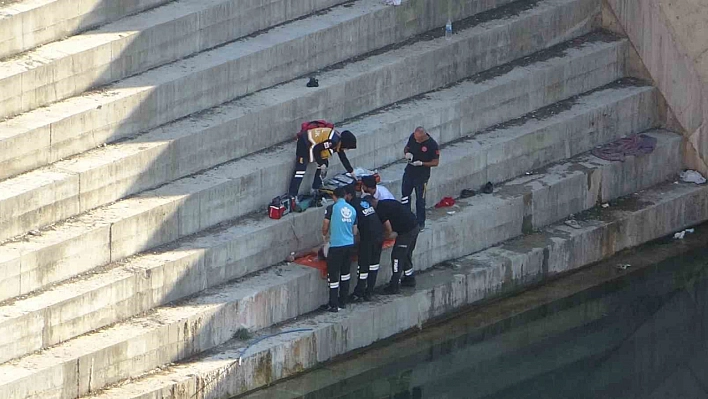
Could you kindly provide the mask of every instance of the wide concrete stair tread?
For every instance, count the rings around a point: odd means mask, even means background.
[[[206,113],[171,123],[134,139],[89,151],[67,160],[0,182],[0,240],[15,236],[150,188],[271,146],[293,137],[292,128],[298,121],[316,117],[321,113],[331,115],[332,120],[343,120],[440,87],[465,77],[470,72],[497,65],[497,59],[481,63],[478,56],[491,49],[479,45],[462,60],[456,55],[454,73],[438,75],[440,52],[457,53],[456,45],[479,35],[464,31],[457,34],[455,43],[439,39],[429,42],[419,42],[366,58],[320,75],[321,86],[303,94],[302,82],[296,81],[265,90],[213,109]],[[588,78],[589,83],[602,85],[621,76],[627,43],[602,33],[595,33],[536,54],[528,60],[517,64],[503,75],[513,80],[531,74],[552,73],[553,69],[588,63],[569,72],[579,76],[596,75],[601,80]],[[481,92],[494,90],[489,84],[479,83],[468,88]],[[381,84],[401,86],[406,89],[383,91],[392,94],[382,95]],[[418,79],[422,72],[436,78]],[[391,73],[397,77],[394,83],[390,78]],[[479,76],[472,81],[485,80]]]
[[[547,172],[546,165],[581,153],[601,144],[616,140],[625,134],[638,133],[653,126],[657,123],[651,110],[656,106],[655,99],[656,92],[653,87],[640,85],[630,80],[622,80],[592,92],[557,103],[463,139],[440,146],[443,159],[439,167],[432,169],[431,178],[426,187],[426,198],[435,201],[446,196],[456,197],[464,189],[472,189],[479,194],[487,182],[498,184],[520,175],[523,180],[534,181],[537,175]],[[620,188],[625,194],[635,191],[638,186],[647,187],[665,179],[681,165],[674,162],[669,169],[664,169],[663,164],[653,165],[646,164]],[[401,198],[402,179],[407,163],[402,161],[378,169],[382,183],[397,198]],[[617,193],[608,191],[610,187],[604,187],[598,194],[598,200],[606,202],[608,197],[616,197]],[[607,162],[588,156],[586,163]],[[660,134],[659,140],[666,138]],[[411,198],[415,203],[415,193]]]
[[[64,364],[75,364],[76,360],[61,357],[77,348],[91,348],[103,360],[103,351],[114,354],[106,362],[124,365],[115,370],[106,365],[106,371],[100,370],[102,366],[95,362],[92,377],[95,389],[119,379],[137,375],[142,371],[195,354],[226,341],[240,328],[262,328],[312,310],[325,301],[327,288],[320,279],[318,270],[311,269],[306,278],[298,274],[284,286],[275,286],[285,272],[280,265],[266,272],[208,291],[183,305],[178,303],[140,317],[61,343],[83,323],[110,315],[115,311],[105,298],[116,298],[121,289],[100,293],[106,276],[97,276],[64,285],[35,297],[7,305],[0,310],[4,316],[0,329],[8,339],[3,346],[2,354],[17,353],[19,344],[26,350],[40,343],[36,334],[28,335],[29,331],[43,330],[45,338],[57,340],[58,345],[0,366],[0,374],[10,378],[4,386],[0,380],[0,391],[18,389],[23,374],[13,372],[14,368],[28,369],[33,365],[39,365],[50,375],[64,369]],[[454,216],[443,212],[431,217],[429,229],[419,237],[415,261],[418,269],[423,270],[443,261],[477,251],[522,234],[530,226],[539,227],[595,206],[600,188],[613,186],[610,192],[623,195],[628,188],[622,184],[651,159],[666,167],[666,173],[676,172],[680,163],[680,136],[669,133],[653,132],[658,141],[657,149],[651,154],[617,163],[604,162],[584,156],[548,169],[547,173],[530,178],[524,177],[505,184],[493,195],[462,200]],[[258,292],[264,281],[273,282],[277,294],[263,292],[261,299],[243,300],[242,292]],[[106,308],[94,314],[81,314],[90,298],[98,299]],[[125,266],[125,270],[138,271],[135,277],[148,276],[151,265],[138,262]],[[71,304],[70,293],[88,289],[84,299]],[[155,343],[148,349],[116,352],[115,348],[145,348],[144,342]],[[390,273],[384,260],[380,282],[385,282]],[[77,315],[62,327],[58,318]],[[193,331],[191,335],[174,337],[174,331]],[[602,182],[610,173],[623,177]],[[123,290],[142,296],[125,285],[117,285]],[[182,319],[162,318],[162,314],[179,315]],[[135,326],[145,326],[139,337]],[[116,307],[130,303],[124,299]],[[470,242],[467,246],[457,245],[461,242]],[[42,316],[50,324],[43,325]],[[53,310],[48,302],[56,303]],[[193,308],[190,303],[202,304]],[[205,305],[213,300],[214,306]]]
[[[63,39],[78,32],[93,28],[170,2],[170,0],[146,0],[134,1],[112,0],[87,0],[83,1],[69,0],[23,0],[21,1],[7,1],[0,5],[0,58],[16,55],[44,44]]]
[[[180,360],[195,355],[227,341],[241,328],[257,330],[313,310],[325,301],[327,290],[317,270],[298,267],[277,267],[265,273],[214,289],[185,302],[159,308],[143,316],[67,341],[36,354],[30,355],[0,366],[0,394],[14,392],[17,398],[41,394],[51,398],[60,393],[64,384],[78,387],[79,394],[88,393],[124,378],[133,377],[160,365]],[[502,241],[520,234],[528,216],[551,223],[570,214],[592,208],[596,203],[601,182],[591,176],[612,173],[633,176],[638,168],[636,164],[647,158],[657,158],[656,162],[667,166],[680,157],[680,136],[668,133],[651,133],[660,140],[654,153],[616,164],[597,162],[581,157],[574,168],[569,164],[549,168],[549,172],[530,181],[523,178],[505,184],[496,195],[459,201],[463,207],[452,217],[446,214],[431,217],[430,232],[421,234],[415,259],[421,271],[448,259],[458,257],[484,248],[457,245],[460,240],[472,242],[467,235],[484,233],[487,237],[481,245],[497,244],[489,239]],[[568,192],[578,181],[585,191],[573,190],[573,206],[568,207],[562,198],[549,192]],[[474,225],[471,229],[461,232],[460,223]],[[484,221],[491,212],[498,214],[491,223]],[[77,370],[73,376],[66,368],[74,365]],[[387,273],[383,272],[381,282],[385,281]],[[81,361],[88,363],[82,370]],[[613,191],[621,194],[621,188]]]
[[[465,77],[467,72],[497,63],[479,64],[476,55],[489,49],[479,47],[477,52],[469,52],[465,62],[456,57],[457,65],[468,64],[467,68],[456,68],[459,72],[448,74],[434,74],[440,63],[435,61],[443,47],[450,53],[457,52],[456,47],[442,38],[435,42],[419,42],[367,58],[319,75],[321,86],[303,95],[302,82],[296,81],[265,90],[216,108],[205,114],[179,120],[131,140],[102,147],[40,169],[0,182],[0,240],[15,236],[142,191],[268,147],[292,138],[291,128],[300,120],[316,117],[321,112],[332,116],[333,120],[343,120],[449,84],[450,80]],[[577,68],[571,72],[580,75],[593,74],[605,80],[587,80],[601,85],[621,76],[623,68],[622,58],[628,44],[601,33],[595,33],[535,54],[532,58],[516,65],[504,75],[512,79],[531,74],[551,73],[552,69],[588,62],[593,67]],[[407,89],[385,91],[391,95],[382,95],[379,83],[393,85],[388,76],[396,71],[396,84]],[[479,93],[492,90],[489,84],[480,83],[469,87]],[[433,78],[421,80],[418,74],[428,70]],[[462,31],[456,38],[460,42],[464,36]],[[471,81],[484,80],[478,76]],[[255,130],[263,133],[254,135]]]
[[[281,194],[292,173],[292,147],[279,145],[264,153],[254,154],[205,172],[185,178],[125,200],[98,209],[43,230],[40,237],[29,236],[0,246],[0,264],[5,278],[0,282],[5,299],[24,294],[99,266],[194,233],[219,223],[260,210],[272,197]],[[371,115],[343,126],[359,133],[359,148],[351,153],[353,163],[363,165],[384,165],[400,159],[400,149],[410,131],[408,126],[423,122],[443,144],[567,98],[611,81],[622,73],[611,57],[609,62],[591,63],[583,57],[578,59],[562,57],[541,62],[539,67],[525,66],[481,82],[469,81],[410,102],[406,106]],[[653,127],[655,122],[652,112],[656,96],[644,88],[632,113],[621,121],[628,127],[641,125],[640,131]],[[292,242],[291,232],[274,234],[285,242]],[[279,262],[287,256],[283,246],[268,256],[281,255]],[[546,90],[560,85],[564,90]],[[631,133],[623,127],[618,134]],[[309,238],[297,237],[304,244]],[[528,92],[540,95],[528,96]]]
[[[255,5],[248,0],[181,0],[114,22],[97,29],[44,45],[0,63],[0,99],[0,117],[11,116],[80,94],[86,90],[104,85],[167,63],[177,60],[291,20],[340,4],[342,0],[325,0],[305,2],[294,2],[285,0]]]
[[[7,177],[36,168],[101,145],[137,134],[186,116],[260,90],[405,40],[441,27],[447,19],[447,7],[439,2],[425,0],[427,12],[405,12],[414,5],[408,1],[399,7],[391,7],[375,2],[362,1],[332,8],[322,15],[314,15],[273,28],[262,34],[246,38],[146,72],[123,80],[95,91],[19,115],[0,124],[0,168]],[[526,21],[525,33],[532,22],[538,26],[557,20],[551,31],[561,32],[554,43],[588,32],[593,26],[600,5],[594,0],[544,0],[533,8],[504,19],[507,25],[515,21]],[[484,2],[468,0],[460,5],[457,17],[466,18],[509,1]],[[487,13],[488,20],[471,29],[490,30],[499,24],[499,14]],[[412,17],[403,27],[395,23],[401,12]],[[526,4],[511,4],[509,10],[521,11]],[[538,43],[554,42],[539,34]]]
[[[139,398],[175,390],[190,396],[205,388],[213,398],[227,398],[294,375],[337,356],[415,327],[433,318],[478,301],[522,287],[607,258],[622,250],[659,238],[670,233],[708,220],[708,187],[690,184],[667,182],[642,192],[619,199],[608,208],[597,207],[576,216],[581,227],[577,229],[561,223],[550,226],[540,231],[454,261],[455,268],[437,269],[432,273],[418,274],[418,285],[415,291],[392,297],[382,297],[371,303],[357,305],[337,314],[317,313],[257,332],[252,342],[264,337],[253,345],[235,339],[208,352],[182,363],[168,366],[155,373],[131,380],[96,394],[96,398]],[[607,245],[603,238],[617,238],[613,245]],[[279,362],[265,363],[266,359],[278,358]]]

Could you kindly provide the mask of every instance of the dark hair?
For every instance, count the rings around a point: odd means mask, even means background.
[[[357,145],[357,140],[354,134],[348,130],[344,130],[340,135],[341,141],[341,147],[347,149],[356,149]]]
[[[375,188],[377,184],[376,181],[375,177],[372,175],[366,175],[368,176],[363,176],[361,179],[362,183],[365,187],[374,188]]]
[[[344,187],[337,187],[334,191],[333,193],[335,197],[340,198],[344,198],[346,192]]]
[[[354,183],[344,186],[345,193],[348,194],[355,196],[356,194],[356,187],[355,183]]]

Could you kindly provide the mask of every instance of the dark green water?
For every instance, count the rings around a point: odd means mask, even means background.
[[[519,295],[472,309],[452,319],[371,348],[350,358],[333,362],[311,372],[246,396],[250,398],[366,399],[393,398],[640,398],[708,398],[708,233],[705,225],[685,240],[666,240],[643,247]],[[617,264],[632,264],[627,270],[618,270]]]

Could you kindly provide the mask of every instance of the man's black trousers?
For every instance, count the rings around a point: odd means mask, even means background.
[[[409,278],[413,276],[413,270],[412,255],[415,248],[419,231],[419,227],[416,227],[410,231],[397,236],[394,245],[391,256],[392,268],[392,275],[390,283],[394,286],[398,286],[401,280],[402,275]]]
[[[329,305],[332,307],[339,307],[346,304],[346,300],[349,292],[351,256],[353,252],[353,246],[346,246],[342,247],[330,247],[327,256],[327,269],[329,289]]]
[[[358,297],[370,296],[375,288],[380,261],[383,243],[383,239],[362,239],[359,244],[358,257],[358,277],[356,286],[354,292]]]

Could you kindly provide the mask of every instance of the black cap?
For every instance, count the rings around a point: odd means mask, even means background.
[[[344,130],[340,135],[342,147],[346,149],[355,149],[357,146],[357,140],[354,134],[348,130]]]

